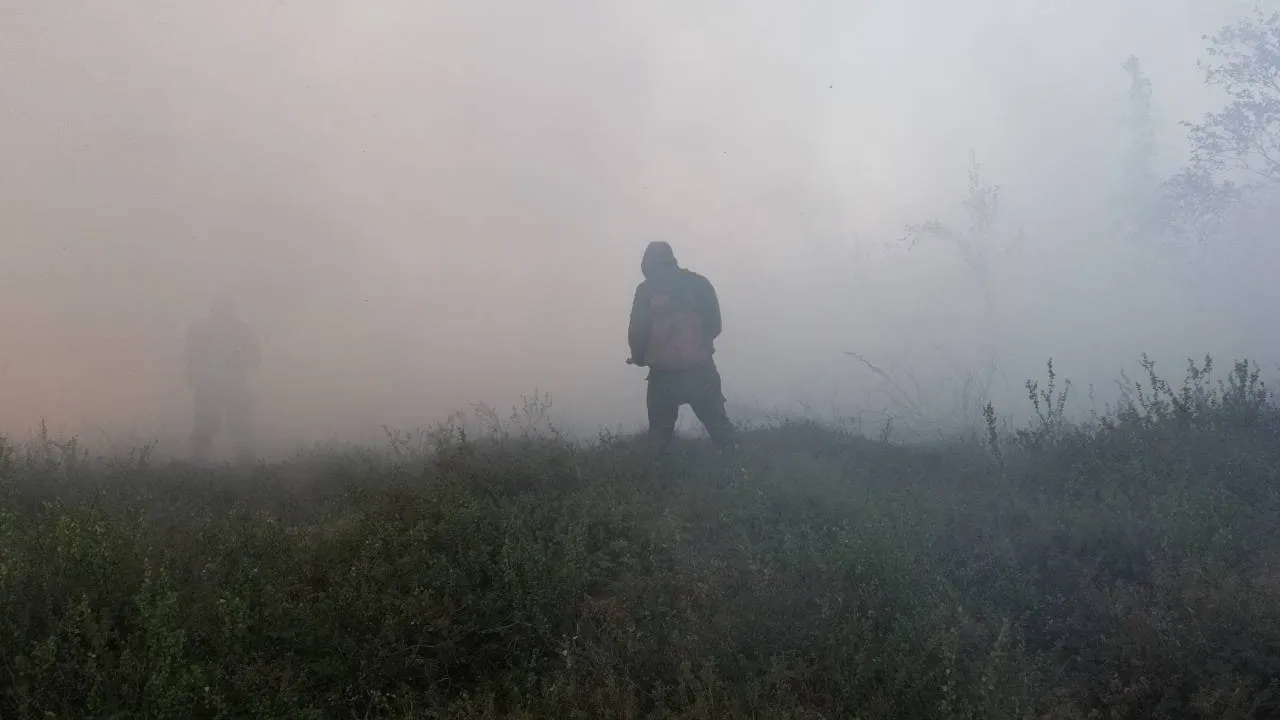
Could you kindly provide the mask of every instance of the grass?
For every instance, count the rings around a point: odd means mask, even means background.
[[[928,447],[891,445],[811,422],[789,421],[747,431],[740,467],[696,442],[663,468],[649,468],[639,438],[607,435],[588,443],[496,427],[479,437],[447,428],[414,442],[393,433],[390,452],[340,448],[252,468],[200,468],[152,459],[145,451],[112,460],[91,458],[73,444],[0,445],[0,718],[491,718],[1272,718],[1280,713],[1280,411],[1249,365],[1239,364],[1217,385],[1210,367],[1193,365],[1182,388],[1171,387],[1150,371],[1123,406],[1084,425],[1068,422],[1055,384],[1027,386],[1038,407],[1036,424],[1005,436],[991,407],[986,440]]]

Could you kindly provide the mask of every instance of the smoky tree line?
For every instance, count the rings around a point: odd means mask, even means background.
[[[1198,65],[1205,83],[1225,95],[1225,105],[1195,121],[1183,120],[1189,152],[1187,163],[1170,177],[1160,178],[1156,169],[1157,149],[1152,105],[1153,87],[1138,57],[1132,55],[1121,65],[1129,78],[1126,118],[1128,141],[1123,160],[1122,223],[1127,225],[1126,235],[1133,239],[1154,242],[1184,236],[1207,242],[1229,231],[1239,231],[1247,212],[1280,207],[1280,67],[1280,12],[1257,11],[1202,38],[1207,43]],[[981,176],[977,159],[971,154],[970,184],[964,205],[971,222],[967,229],[958,229],[936,220],[907,226],[906,241],[912,247],[927,237],[941,240],[960,253],[993,316],[997,307],[991,259],[1012,249],[1011,238],[994,231],[999,207],[999,188]]]
[[[1229,232],[1246,232],[1248,222],[1257,220],[1259,211],[1268,215],[1277,205],[1276,191],[1280,186],[1280,12],[1265,13],[1260,10],[1203,38],[1208,45],[1199,64],[1205,84],[1220,90],[1227,100],[1221,109],[1206,113],[1199,121],[1183,121],[1190,147],[1190,158],[1185,167],[1164,183],[1164,221],[1171,234],[1189,237],[1205,243]]]
[[[1205,44],[1198,66],[1204,82],[1224,95],[1224,105],[1198,119],[1179,122],[1186,132],[1188,158],[1178,171],[1166,176],[1158,168],[1157,118],[1152,104],[1156,91],[1138,56],[1130,55],[1120,66],[1129,78],[1123,115],[1127,140],[1118,159],[1119,173],[1111,236],[1139,258],[1162,249],[1193,248],[1202,256],[1221,241],[1252,248],[1268,242],[1270,229],[1280,225],[1280,13],[1258,11],[1201,38]],[[1017,253],[1027,238],[1020,228],[1006,228],[1001,221],[1001,187],[986,177],[975,153],[971,150],[967,193],[963,202],[964,221],[952,224],[935,219],[906,226],[901,242],[908,250],[924,243],[936,244],[957,255],[981,297],[985,316],[982,323],[983,366],[974,378],[979,395],[986,395],[996,375],[1006,338],[999,290],[1001,261]],[[858,359],[887,384],[889,395],[904,407],[908,383],[856,353],[845,353]]]
[[[1207,46],[1198,64],[1205,83],[1225,95],[1225,105],[1195,121],[1183,120],[1189,152],[1187,163],[1170,177],[1161,179],[1156,171],[1157,147],[1152,103],[1153,87],[1138,57],[1132,55],[1121,65],[1129,78],[1126,118],[1128,141],[1123,160],[1122,223],[1127,224],[1126,236],[1145,242],[1171,241],[1181,236],[1207,242],[1230,232],[1243,233],[1247,223],[1280,206],[1280,12],[1257,11],[1203,38]],[[971,154],[970,184],[964,205],[971,223],[963,230],[935,220],[908,226],[905,239],[911,247],[926,238],[941,239],[959,252],[982,294],[993,319],[997,308],[992,259],[1013,250],[1016,238],[995,231],[1001,189],[981,176],[977,159]]]

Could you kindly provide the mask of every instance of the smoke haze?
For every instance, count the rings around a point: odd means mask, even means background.
[[[682,264],[715,282],[726,320],[717,355],[732,408],[807,406],[848,415],[881,403],[876,377],[844,352],[915,371],[927,387],[943,387],[981,363],[989,343],[999,351],[998,402],[1023,403],[1022,379],[1042,376],[1044,360],[1080,383],[1107,384],[1145,352],[1174,364],[1206,352],[1268,361],[1280,348],[1258,327],[1278,298],[1261,250],[1211,259],[1133,258],[1117,239],[1129,80],[1121,64],[1135,54],[1152,83],[1158,172],[1173,173],[1188,154],[1180,120],[1194,120],[1220,102],[1201,81],[1202,36],[1241,16],[1252,4],[1182,0],[948,3],[941,0],[643,3],[559,0],[524,5],[487,0],[174,3],[70,3],[0,0],[0,431],[23,433],[45,418],[52,428],[116,437],[184,435],[191,415],[182,375],[182,334],[220,292],[230,292],[262,341],[263,365],[255,377],[261,432],[274,444],[367,437],[378,428],[438,420],[477,401],[508,408],[524,393],[550,392],[558,419],[576,429],[643,423],[643,374],[624,365],[626,318],[645,242],[668,240]],[[999,232],[1008,242],[994,270],[995,317],[955,248],[940,241],[900,244],[904,225],[935,219],[961,227],[971,149],[988,181],[1001,186]]]

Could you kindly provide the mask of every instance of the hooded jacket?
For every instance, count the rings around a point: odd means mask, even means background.
[[[193,387],[230,389],[241,387],[246,382],[249,372],[261,364],[261,353],[257,338],[248,325],[235,314],[234,307],[228,299],[221,299],[215,306],[212,314],[189,328],[186,338],[185,356],[187,381]]]
[[[638,364],[658,371],[690,369],[711,363],[714,350],[714,340],[721,334],[722,322],[717,295],[711,283],[703,276],[680,267],[669,244],[658,240],[648,245],[642,258],[641,269],[645,279],[636,288],[630,318],[628,337],[633,360]]]

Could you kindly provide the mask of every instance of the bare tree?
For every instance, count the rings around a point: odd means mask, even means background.
[[[902,241],[910,251],[924,242],[940,241],[957,252],[981,293],[984,310],[982,335],[985,358],[980,368],[956,367],[958,386],[954,391],[950,410],[937,417],[925,407],[924,394],[910,365],[901,371],[878,365],[855,351],[844,353],[856,360],[877,378],[897,420],[907,421],[910,430],[929,433],[977,423],[997,375],[999,348],[1004,334],[997,292],[996,268],[999,259],[1013,251],[1022,234],[1007,236],[997,231],[1001,194],[1001,189],[984,178],[975,154],[971,150],[967,193],[962,203],[968,226],[958,228],[935,219],[923,223],[908,225]]]
[[[999,212],[1001,188],[988,182],[983,176],[975,154],[971,150],[968,192],[963,203],[968,221],[968,228],[960,230],[936,220],[907,226],[904,241],[910,250],[926,240],[939,240],[956,250],[978,286],[984,302],[986,320],[985,339],[993,362],[1001,335],[1000,308],[997,298],[993,262],[1001,255],[1012,251],[1015,243],[1004,241],[995,230]]]

